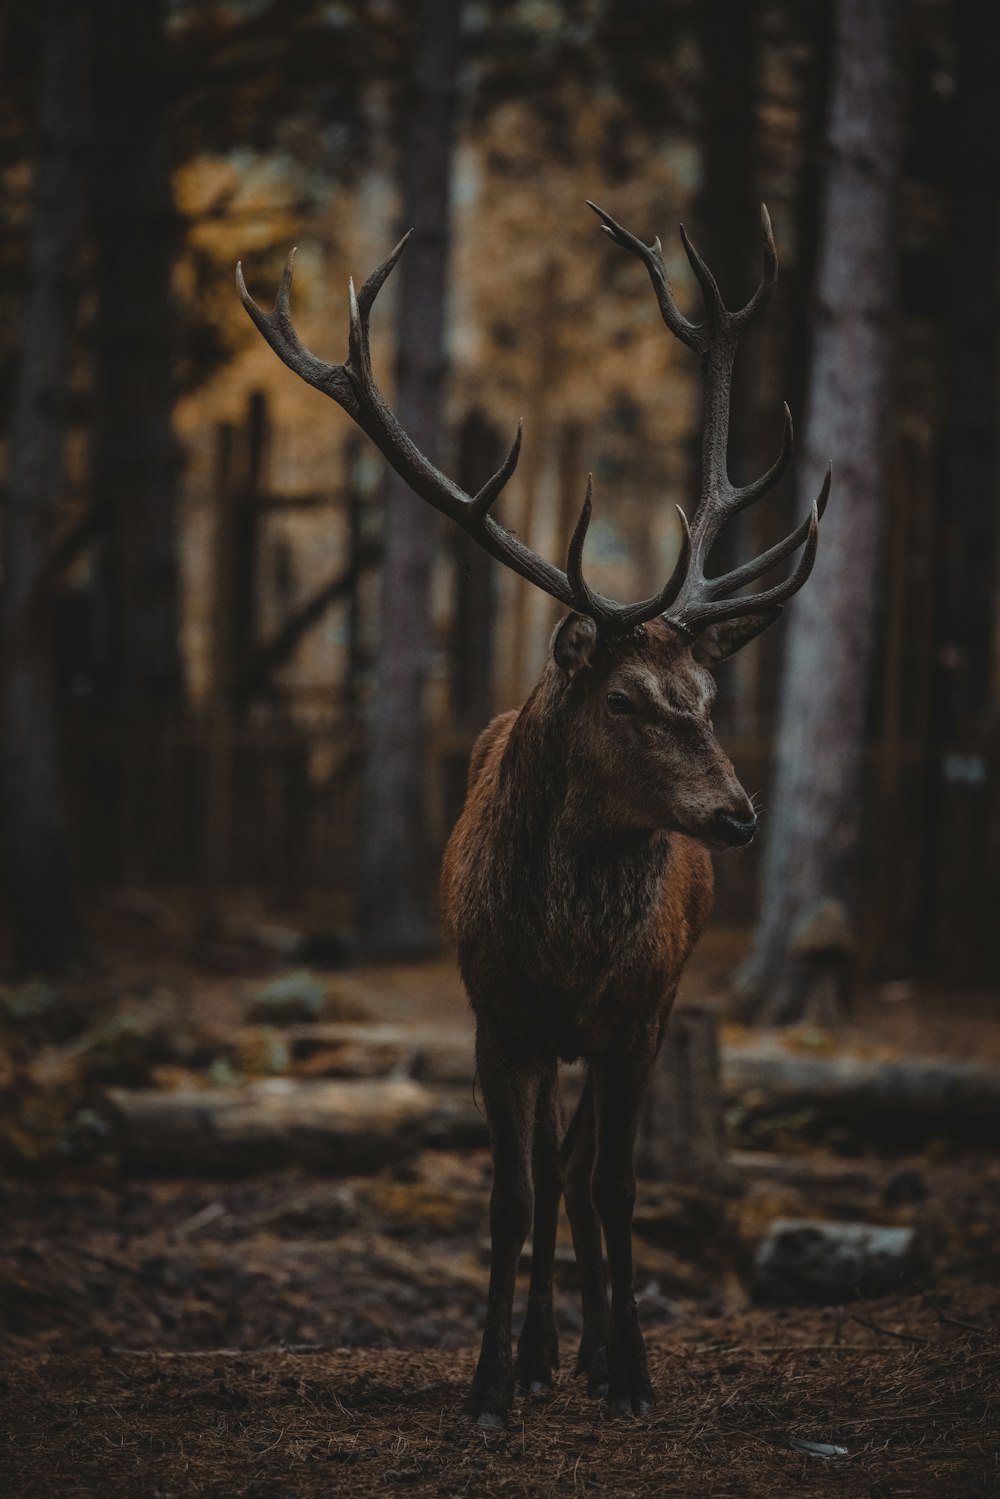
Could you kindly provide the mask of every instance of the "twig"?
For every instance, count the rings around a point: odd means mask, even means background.
[[[150,1349],[133,1349],[114,1345],[108,1350],[112,1356],[135,1358],[156,1358],[182,1360],[201,1359],[248,1358],[289,1354],[297,1355],[335,1351],[330,1345],[315,1343],[302,1343],[285,1345],[272,1345],[255,1348],[237,1349],[229,1348],[194,1350]]]
[[[985,1329],[967,1321],[949,1314],[927,1293],[922,1293],[921,1298],[924,1303],[931,1308],[942,1322],[964,1329],[978,1336],[994,1342],[997,1337],[996,1333],[989,1329]]]
[[[897,1331],[887,1328],[875,1323],[872,1319],[863,1317],[855,1313],[850,1313],[847,1318],[865,1327],[879,1335],[884,1335],[919,1346],[927,1346],[928,1340],[911,1334]]]
[[[798,1344],[794,1343],[778,1344],[758,1344],[756,1350],[762,1354],[781,1353],[859,1353],[867,1355],[885,1352],[876,1345],[836,1343],[830,1342],[819,1344]]]

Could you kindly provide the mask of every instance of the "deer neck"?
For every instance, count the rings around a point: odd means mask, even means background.
[[[574,763],[572,724],[551,684],[543,679],[515,722],[501,767],[500,786],[500,816],[518,856],[521,878],[527,885],[557,887],[564,895],[574,891],[579,899],[592,890],[596,899],[606,899],[611,888],[625,876],[653,904],[670,854],[671,836],[663,830],[638,831],[614,826],[596,798],[589,794]]]

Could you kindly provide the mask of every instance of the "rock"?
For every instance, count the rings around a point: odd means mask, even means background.
[[[919,1276],[922,1260],[914,1228],[888,1227],[859,1223],[824,1222],[786,1219],[774,1221],[756,1254],[751,1292],[755,1301],[775,1305],[812,1304],[833,1304],[889,1294]]]
[[[327,985],[307,970],[296,970],[272,981],[257,991],[250,1013],[254,1020],[279,1025],[290,1025],[302,1022],[316,1021],[324,1011],[327,998]]]
[[[59,991],[38,978],[30,978],[12,986],[0,986],[0,1010],[12,1020],[20,1024],[47,1019],[59,1000]]]
[[[81,1077],[90,1084],[116,1083],[127,1086],[140,1086],[150,1081],[157,1065],[174,1060],[175,1050],[169,1032],[152,1017],[125,1011],[110,1016],[89,1030],[73,1049]]]

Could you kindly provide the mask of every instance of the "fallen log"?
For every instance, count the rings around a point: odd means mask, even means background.
[[[311,1079],[276,1077],[234,1088],[162,1090],[108,1088],[103,1095],[115,1145],[127,1167],[188,1172],[244,1172],[295,1162],[340,1175],[370,1172],[428,1147],[460,1148],[485,1145],[489,1132],[472,1094],[471,1050],[462,1034],[438,1029],[342,1024],[291,1028],[292,1055],[301,1063],[324,1056],[335,1076]],[[1000,1073],[978,1064],[914,1058],[884,1062],[847,1055],[817,1058],[791,1054],[771,1039],[721,1050],[722,1099],[757,1114],[809,1111],[817,1125],[843,1124],[884,1141],[909,1143],[936,1135],[958,1138],[986,1147],[1000,1143]],[[683,1105],[688,1150],[697,1125],[719,1156],[717,1132],[687,1106],[668,1054],[662,1083],[676,1098],[658,1098],[662,1119],[654,1108],[643,1149],[656,1176],[679,1157],[664,1135],[674,1128],[671,1111]],[[578,1068],[567,1070],[566,1112],[581,1081]],[[701,1161],[696,1179],[702,1180],[708,1168]]]
[[[892,1060],[869,1059],[846,1053],[815,1058],[790,1052],[771,1039],[722,1049],[722,1089],[729,1102],[739,1102],[755,1113],[812,1110],[822,1122],[843,1124],[896,1141],[913,1141],[939,1134],[991,1146],[1000,1142],[1000,1071],[977,1063],[915,1057]]]
[[[825,1118],[867,1130],[883,1128],[972,1137],[983,1130],[985,1144],[1000,1140],[1000,1070],[982,1064],[916,1056],[881,1061],[848,1053],[812,1056],[792,1051],[781,1041],[770,1036],[721,1047],[721,1090],[726,1104],[743,1103],[760,1112],[815,1110]],[[408,1077],[433,1085],[471,1085],[474,1069],[471,1026],[340,1023],[294,1025],[282,1033],[298,1071],[341,1077]],[[688,1009],[678,1008],[671,1022],[680,1036]],[[697,1064],[701,1049],[695,1047],[691,1057]]]
[[[311,1166],[336,1175],[363,1174],[414,1155],[427,1146],[484,1144],[487,1130],[470,1097],[433,1091],[409,1079],[296,1082],[286,1079],[271,1079],[239,1088],[163,1091],[108,1088],[103,1101],[125,1167],[193,1173],[246,1172],[294,1163]]]
[[[292,1024],[280,1032],[296,1070],[331,1077],[406,1077],[433,1084],[471,1084],[474,1074],[474,1046],[471,1026],[408,1025],[343,1021]],[[239,1041],[246,1046],[261,1030],[245,1029],[239,1033]]]

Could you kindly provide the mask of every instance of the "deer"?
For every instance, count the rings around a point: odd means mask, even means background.
[[[491,1258],[485,1323],[468,1412],[481,1428],[504,1428],[516,1390],[543,1395],[555,1381],[559,1358],[553,1306],[553,1265],[560,1201],[564,1197],[581,1284],[582,1332],[574,1370],[616,1416],[644,1414],[654,1399],[633,1287],[632,1223],[636,1192],[633,1158],[643,1101],[683,970],[710,913],[713,891],[712,853],[750,843],[758,817],[711,725],[715,668],[774,623],[812,571],[832,470],[802,523],[754,559],[713,577],[705,568],[725,523],[773,488],[790,463],[794,433],[787,403],[779,455],[762,477],[739,487],[730,480],[727,461],[732,370],[740,337],[771,299],[779,266],[768,212],[762,204],[763,277],[741,310],[727,309],[712,273],[681,226],[681,241],[704,301],[703,321],[689,321],[673,299],[659,238],[647,245],[591,202],[607,236],[646,266],[664,324],[700,360],[703,387],[700,495],[690,523],[680,506],[681,544],[672,574],[656,596],[622,605],[593,590],[583,572],[583,552],[593,506],[592,475],[562,571],[496,520],[492,508],[517,467],[523,423],[500,469],[472,495],[423,457],[392,413],[372,374],[368,324],[375,299],[406,246],[408,234],[357,291],[349,282],[349,358],[339,365],[323,362],[302,346],[290,317],[293,250],[269,314],[252,301],[238,266],[238,295],[260,333],[291,371],[341,406],[421,499],[456,523],[495,559],[552,597],[568,612],[555,627],[543,673],[522,707],[494,718],[473,745],[465,803],[443,854],[442,907],[475,1021],[475,1059],[490,1132],[494,1171],[490,1203]],[[587,1071],[579,1103],[563,1133],[557,1084],[559,1063],[583,1059]],[[512,1350],[512,1309],[520,1255],[532,1233],[527,1306],[515,1356]],[[802,548],[785,580],[751,594],[739,592]]]

